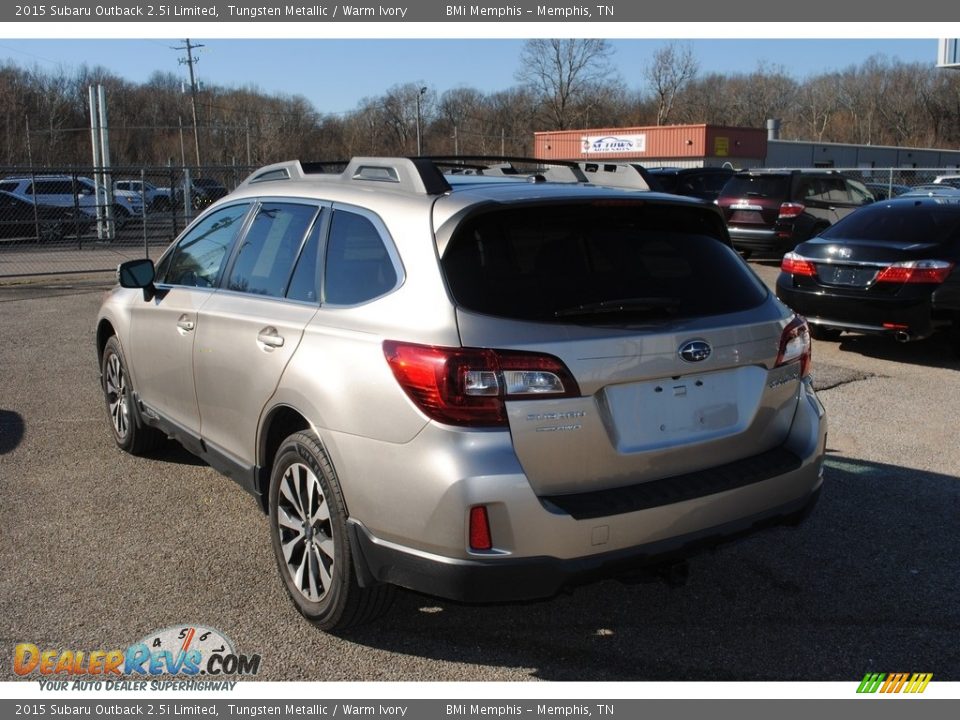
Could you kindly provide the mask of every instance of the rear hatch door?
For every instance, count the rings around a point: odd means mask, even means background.
[[[679,475],[756,456],[785,442],[796,407],[800,379],[798,366],[775,368],[781,336],[790,316],[728,245],[721,220],[713,208],[651,201],[619,204],[590,203],[503,208],[463,219],[441,256],[444,273],[456,303],[463,346],[550,354],[563,362],[579,386],[577,397],[506,400],[509,424],[516,453],[533,488],[540,496],[608,489]]]
[[[718,198],[717,202],[728,225],[761,228],[772,228],[779,217],[781,204],[789,197],[791,175],[753,174],[737,174],[727,182]]]

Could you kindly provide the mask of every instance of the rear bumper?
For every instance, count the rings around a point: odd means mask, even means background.
[[[350,522],[351,544],[361,583],[385,582],[450,600],[479,603],[533,600],[551,597],[566,588],[624,574],[634,570],[672,564],[724,543],[731,542],[763,529],[785,524],[796,525],[810,513],[819,499],[820,486],[809,495],[765,512],[705,530],[625,549],[573,559],[549,557],[503,558],[493,561],[448,558],[414,551],[379,540],[359,523]]]
[[[463,504],[464,511],[474,503],[489,506],[494,542],[506,537],[505,545],[487,553],[469,552],[454,556],[428,548],[414,548],[398,539],[385,538],[359,519],[350,519],[351,545],[360,583],[385,582],[446,599],[470,602],[522,601],[549,597],[566,588],[650,566],[670,564],[714,546],[770,526],[800,522],[815,504],[822,485],[827,426],[823,409],[807,381],[802,383],[794,423],[784,445],[752,457],[698,473],[595,493],[537,498],[521,475],[498,482],[492,475],[479,479],[485,490],[500,487],[493,500],[478,499]]]
[[[913,340],[928,337],[937,329],[938,325],[930,294],[906,298],[898,297],[854,297],[826,294],[821,290],[808,290],[792,287],[790,278],[782,276],[777,280],[776,293],[778,298],[796,312],[804,316],[813,324],[825,327],[871,334],[892,334],[905,331]]]
[[[774,227],[758,228],[752,228],[748,226],[728,226],[728,231],[733,245],[736,249],[774,253],[781,255],[792,250],[798,244],[810,233],[801,231],[795,224],[779,221]]]

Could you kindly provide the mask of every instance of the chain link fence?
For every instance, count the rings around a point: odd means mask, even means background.
[[[877,200],[882,200],[921,186],[934,185],[949,185],[960,188],[960,171],[955,169],[933,168],[835,168],[838,172],[864,183]]]
[[[141,257],[156,257],[201,210],[235,188],[254,168],[242,166],[190,167],[112,167],[107,174],[95,167],[45,168],[0,167],[0,278],[6,278],[113,271],[121,261]]]
[[[156,257],[203,208],[228,193],[256,168],[247,166],[175,167],[113,167],[107,175],[94,167],[48,168],[0,167],[0,279],[113,271],[121,261],[141,257]],[[852,168],[836,170],[864,183],[878,200],[945,177],[944,182],[960,187],[960,172],[937,168]]]

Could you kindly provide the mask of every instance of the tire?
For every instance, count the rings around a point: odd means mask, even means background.
[[[365,587],[358,585],[347,529],[347,514],[338,479],[326,453],[312,433],[299,432],[290,436],[281,444],[274,462],[269,495],[269,519],[273,551],[287,592],[300,614],[324,631],[339,631],[368,622],[384,614],[389,608],[395,593],[395,587],[381,584]]]
[[[39,224],[39,233],[37,239],[39,243],[55,242],[63,239],[65,232],[63,225],[58,221],[46,221]]]
[[[118,447],[132,455],[142,455],[158,446],[166,437],[155,428],[144,425],[134,405],[132,388],[121,348],[116,336],[111,336],[105,345],[101,363],[101,376],[103,393],[114,439]]]

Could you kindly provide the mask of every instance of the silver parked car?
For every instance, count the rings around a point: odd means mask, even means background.
[[[355,158],[340,172],[295,161],[263,168],[197,218],[159,259],[125,262],[97,320],[97,344],[106,403],[116,444],[133,454],[145,452],[169,435],[252,492],[269,516],[273,547],[285,588],[301,613],[325,630],[369,620],[387,609],[395,585],[470,603],[544,598],[579,582],[679,560],[699,549],[770,524],[800,521],[814,504],[822,484],[826,429],[824,412],[811,387],[809,327],[771,294],[732,248],[718,208],[687,198],[606,187],[581,181],[550,182],[545,173],[444,173],[440,163],[422,158]]]

